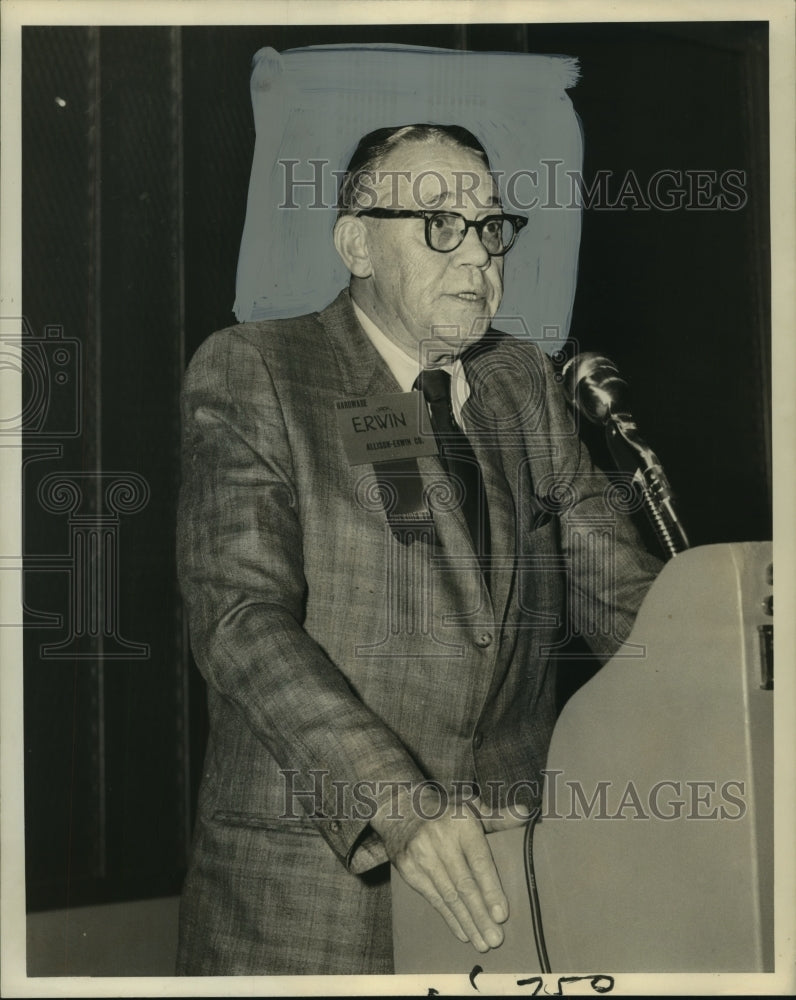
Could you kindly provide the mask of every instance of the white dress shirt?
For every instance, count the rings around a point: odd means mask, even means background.
[[[420,362],[408,354],[383,333],[377,326],[352,300],[356,316],[368,337],[385,362],[403,391],[410,392],[421,370]],[[439,366],[451,375],[451,400],[454,417],[461,427],[465,429],[462,417],[462,408],[470,394],[470,387],[466,379],[462,362],[457,358],[452,363]]]

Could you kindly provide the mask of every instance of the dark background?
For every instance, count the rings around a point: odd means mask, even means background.
[[[569,54],[579,57],[583,76],[571,95],[586,132],[584,177],[604,169],[645,179],[660,169],[745,170],[748,201],[742,211],[586,211],[572,334],[579,350],[598,350],[614,358],[633,389],[634,413],[680,496],[680,512],[694,545],[771,538],[767,23],[737,23],[333,27],[23,28],[23,311],[35,342],[53,324],[80,347],[73,377],[82,379],[73,437],[57,436],[70,421],[69,402],[53,402],[47,424],[25,433],[25,743],[27,891],[30,910],[171,894],[179,890],[185,867],[206,728],[203,687],[190,658],[174,568],[174,519],[179,477],[178,387],[186,361],[206,335],[230,322],[254,137],[249,90],[250,59],[260,47],[383,41],[453,48]],[[67,636],[70,599],[68,563],[84,523],[105,525],[101,473],[108,478],[134,472],[150,485],[147,506],[106,525],[118,562],[118,619],[113,636],[82,634],[67,657],[53,660],[42,648]],[[45,475],[91,472],[81,510],[87,521],[43,508],[36,492]],[[146,658],[110,658],[118,637],[150,647]],[[43,613],[62,616],[45,630]]]

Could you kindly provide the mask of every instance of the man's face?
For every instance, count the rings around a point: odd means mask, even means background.
[[[372,274],[359,284],[365,297],[356,299],[386,335],[423,364],[453,356],[483,336],[499,306],[503,288],[503,258],[490,256],[473,228],[468,229],[463,242],[449,253],[440,253],[426,244],[424,218],[382,219],[363,217]],[[372,186],[378,197],[374,207],[454,211],[473,221],[501,212],[496,187],[482,159],[473,152],[440,142],[408,144],[391,152],[379,170],[386,176]]]

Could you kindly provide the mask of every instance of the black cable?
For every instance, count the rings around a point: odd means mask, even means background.
[[[535,826],[541,816],[541,809],[537,808],[532,815],[526,827],[524,842],[525,846],[524,856],[526,882],[529,898],[535,943],[541,972],[546,973],[552,972],[544,938],[540,904],[534,869],[533,854],[533,836]]]

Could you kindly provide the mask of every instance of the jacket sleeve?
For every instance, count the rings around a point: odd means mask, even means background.
[[[549,484],[540,484],[560,513],[561,542],[566,564],[568,584],[568,608],[571,625],[586,641],[599,660],[605,663],[628,638],[641,603],[662,567],[662,562],[647,550],[630,515],[639,507],[638,497],[626,477],[612,481],[594,464],[560,388],[555,381],[550,360],[545,355],[544,364],[549,420],[548,431],[552,445],[554,473]]]
[[[383,846],[366,820],[357,817],[351,791],[356,782],[421,782],[423,776],[399,740],[355,694],[343,674],[301,625],[307,585],[303,572],[302,535],[291,450],[276,388],[258,347],[233,328],[213,335],[198,351],[186,374],[183,391],[183,474],[178,519],[178,567],[196,660],[207,682],[237,709],[248,727],[283,768],[297,772],[293,787],[313,787],[312,771],[322,770],[344,786],[343,815],[356,817],[339,822],[340,792],[325,781],[323,807],[311,816],[328,843],[352,871],[360,872],[388,860]]]

